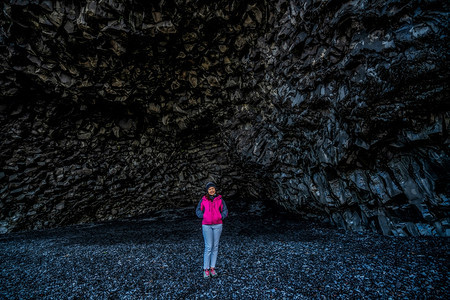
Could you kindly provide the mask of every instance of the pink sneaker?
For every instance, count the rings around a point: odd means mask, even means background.
[[[211,277],[217,277],[218,276],[217,273],[216,273],[214,268],[211,268],[210,271]]]
[[[203,273],[204,278],[210,278],[210,273],[208,269],[204,269],[204,275]]]

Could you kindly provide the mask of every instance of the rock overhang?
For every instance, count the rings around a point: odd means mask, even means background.
[[[39,228],[73,223],[124,217],[172,206],[193,205],[207,180],[216,180],[230,197],[249,198],[267,198],[303,216],[327,214],[332,222],[349,229],[371,228],[386,234],[405,235],[429,234],[448,235],[448,129],[447,46],[446,5],[388,1],[331,2],[261,1],[229,1],[203,2],[173,1],[147,4],[142,1],[42,1],[11,1],[5,4],[2,19],[2,94],[6,105],[2,113],[3,135],[2,220],[11,229]]]

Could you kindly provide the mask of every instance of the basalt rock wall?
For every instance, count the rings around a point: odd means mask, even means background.
[[[448,57],[448,4],[444,1],[144,1],[11,1],[3,3],[0,38],[1,76],[0,231],[5,232],[135,216],[166,208],[195,205],[207,181],[214,180],[230,201],[268,199],[303,217],[326,219],[339,226],[354,230],[369,229],[390,235],[449,235],[449,222]]]

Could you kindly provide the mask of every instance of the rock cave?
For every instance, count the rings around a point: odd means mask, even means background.
[[[0,233],[58,227],[69,225],[134,217],[165,209],[195,207],[207,181],[215,181],[230,202],[266,200],[305,220],[320,220],[350,231],[366,231],[395,236],[450,236],[449,199],[449,51],[449,3],[445,1],[393,1],[243,0],[211,1],[169,0],[153,1],[135,0],[73,1],[51,0],[10,0],[1,4],[0,25],[0,122],[1,126],[0,167]]]

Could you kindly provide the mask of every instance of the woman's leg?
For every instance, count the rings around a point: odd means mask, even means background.
[[[218,250],[219,242],[222,231],[222,224],[218,224],[216,225],[212,225],[213,239],[213,243],[211,255],[211,262],[210,266],[211,268],[215,268],[216,260],[217,262]]]
[[[209,269],[211,265],[210,265],[214,239],[212,226],[210,225],[202,225],[202,230],[205,244],[204,255],[204,269]]]

